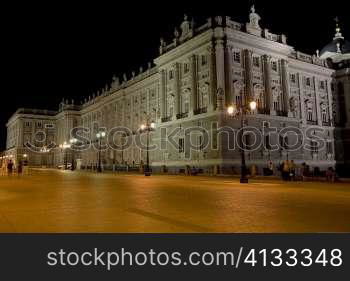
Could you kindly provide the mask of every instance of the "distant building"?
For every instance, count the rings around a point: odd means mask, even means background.
[[[350,126],[350,86],[349,43],[342,37],[338,23],[334,40],[321,51],[313,55],[304,54],[287,45],[287,36],[274,34],[259,25],[260,17],[252,6],[248,24],[242,24],[221,16],[209,18],[205,24],[199,26],[185,16],[179,30],[175,29],[173,41],[168,43],[161,39],[159,48],[160,54],[146,70],[141,69],[128,78],[124,75],[122,81],[114,77],[112,83],[79,105],[63,100],[58,112],[20,109],[7,122],[7,155],[11,155],[17,163],[25,153],[31,165],[57,166],[74,156],[82,167],[91,167],[97,164],[97,151],[93,148],[72,154],[70,149],[63,149],[61,144],[69,143],[71,128],[78,126],[89,128],[90,132],[83,137],[90,138],[92,144],[96,144],[96,132],[101,128],[109,129],[119,126],[130,128],[130,133],[118,137],[120,141],[134,139],[139,135],[138,127],[148,119],[156,123],[156,130],[151,135],[151,144],[160,144],[164,139],[162,128],[172,129],[176,127],[180,128],[175,138],[177,146],[150,152],[150,158],[153,169],[165,168],[171,171],[178,171],[187,165],[226,173],[239,172],[240,159],[238,150],[230,151],[230,139],[220,132],[220,127],[240,129],[240,122],[227,116],[227,107],[233,104],[245,103],[254,100],[257,104],[256,112],[247,115],[246,125],[255,127],[262,132],[264,128],[275,127],[279,130],[290,127],[298,128],[304,135],[315,124],[324,130],[322,137],[326,145],[321,148],[313,139],[307,140],[309,149],[300,147],[296,150],[289,149],[295,140],[295,136],[263,136],[264,145],[255,150],[246,152],[247,165],[256,165],[260,171],[271,160],[277,164],[286,159],[292,159],[297,163],[304,163],[324,169],[337,164],[342,165],[350,159],[342,138]],[[102,162],[105,168],[111,168],[113,164],[125,164],[137,166],[145,162],[145,150],[134,145],[120,152],[109,148],[101,152]],[[187,129],[196,126],[204,127],[210,134],[210,143],[208,147],[202,146],[203,136],[199,133],[187,135]],[[43,151],[33,152],[25,146],[29,143],[44,147]],[[191,151],[189,143],[196,144],[199,149]],[[272,150],[270,144],[279,144],[279,150]],[[40,144],[40,136],[44,133],[48,137]],[[335,149],[335,135],[340,145]],[[247,137],[247,144],[252,141]]]

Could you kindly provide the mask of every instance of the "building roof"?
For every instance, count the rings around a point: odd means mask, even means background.
[[[339,21],[338,16],[335,20],[336,22],[336,26],[335,30],[336,32],[332,42],[328,44],[321,50],[320,55],[323,59],[330,58],[335,58],[339,59],[342,55],[350,53],[350,42],[346,40],[343,36],[341,32],[341,29],[339,25]]]
[[[322,55],[326,53],[327,52],[334,53],[338,53],[338,44],[340,45],[340,49],[341,53],[350,53],[350,42],[340,38],[335,38],[333,41],[328,44],[321,50],[320,55]]]

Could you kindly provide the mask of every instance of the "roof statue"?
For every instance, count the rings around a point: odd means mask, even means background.
[[[182,41],[188,38],[193,36],[193,30],[189,21],[188,22],[188,17],[185,13],[184,18],[184,20],[180,26],[182,33],[181,31],[181,35],[180,40]]]
[[[251,8],[251,12],[249,16],[249,23],[246,24],[246,28],[248,33],[258,36],[261,36],[262,34],[262,30],[259,24],[259,22],[261,19],[261,18],[256,12],[254,4]]]

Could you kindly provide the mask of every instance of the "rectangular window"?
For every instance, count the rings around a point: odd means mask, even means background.
[[[318,153],[318,143],[315,141],[311,141],[310,144],[311,152],[314,153]]]
[[[234,58],[234,62],[239,63],[241,62],[241,53],[239,51],[235,51],[233,56]]]
[[[328,122],[328,120],[327,111],[325,110],[326,111],[322,111],[322,120],[324,123]]]
[[[291,74],[290,77],[290,81],[295,84],[296,82],[296,75],[295,74]]]
[[[189,72],[189,65],[190,64],[186,63],[184,65],[184,72],[185,74]]]
[[[189,104],[190,103],[186,102],[184,108],[184,113],[188,113],[189,111]]]
[[[308,76],[308,78],[306,78],[306,86],[311,86],[311,80]]]
[[[198,135],[198,146],[200,151],[203,151],[204,148],[203,137],[201,134],[199,137]]]
[[[273,71],[277,71],[277,62],[276,61],[272,61],[271,63],[271,67]]]
[[[30,127],[31,125],[31,123],[29,122],[25,122],[25,127]]]
[[[49,129],[53,129],[54,128],[54,124],[45,124],[45,128]]]
[[[179,153],[184,153],[184,138],[180,138],[179,141]]]
[[[253,59],[253,66],[256,67],[260,67],[260,58],[256,56],[254,56]]]
[[[313,112],[309,110],[307,113],[307,121],[313,121]]]
[[[320,83],[319,87],[321,90],[325,90],[325,82],[324,81],[320,81]]]
[[[332,142],[328,141],[326,143],[326,148],[327,154],[332,154],[333,153],[332,146]]]
[[[271,150],[270,137],[270,135],[266,135],[265,137],[264,144],[264,148],[267,150]]]
[[[202,55],[201,58],[201,65],[203,66],[207,64],[207,56],[206,55]]]
[[[169,72],[169,80],[172,80],[174,77],[174,71],[172,70],[170,71]]]
[[[212,123],[212,139],[211,137],[212,143],[212,148],[213,150],[217,150],[218,148],[218,132],[217,134],[218,127],[218,123],[214,122],[216,123]]]
[[[288,138],[289,137],[280,135],[279,137],[280,147],[284,149],[288,149]]]
[[[42,128],[42,122],[37,122],[37,126],[38,128]]]

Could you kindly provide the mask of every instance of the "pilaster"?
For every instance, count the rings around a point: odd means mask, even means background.
[[[167,111],[166,113],[167,107],[166,102],[167,104],[166,97],[166,81],[165,70],[163,69],[159,72],[160,74],[160,93],[161,105],[160,103],[161,111],[161,118],[166,118],[167,116]]]
[[[300,114],[303,126],[304,124],[305,126],[307,122],[306,118],[305,105],[305,99],[303,90],[302,85],[303,87],[302,76],[299,72],[298,74],[298,81],[300,97]]]
[[[192,55],[190,58],[191,72],[191,90],[192,88],[191,95],[191,111],[193,112],[198,109],[198,95],[197,76],[197,72],[198,74],[197,67],[197,57],[196,55]]]
[[[283,111],[286,112],[287,116],[289,117],[293,117],[293,113],[290,110],[289,104],[289,100],[290,92],[289,94],[290,89],[289,80],[288,62],[284,59],[282,59],[280,63],[281,65],[281,73],[282,89],[283,107]]]
[[[318,88],[318,79],[317,81],[316,77],[313,77],[314,88],[315,100],[316,106],[315,104],[316,110],[316,114],[317,122],[318,126],[322,126],[322,119],[320,107],[319,93]]]
[[[264,55],[263,58],[263,64],[265,91],[265,109],[270,112],[274,111],[273,110],[272,96],[271,81],[271,74],[270,63],[271,57],[267,55]]]

